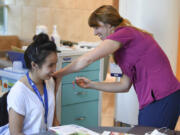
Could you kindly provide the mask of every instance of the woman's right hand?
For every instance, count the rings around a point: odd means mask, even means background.
[[[88,79],[84,77],[76,77],[75,82],[79,87],[85,88],[88,89],[86,88],[91,88],[92,83],[93,82]]]

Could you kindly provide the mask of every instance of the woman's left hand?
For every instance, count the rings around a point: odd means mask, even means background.
[[[91,82],[93,82],[88,79],[84,77],[76,77],[75,81],[77,85],[83,88],[91,88],[91,83]]]

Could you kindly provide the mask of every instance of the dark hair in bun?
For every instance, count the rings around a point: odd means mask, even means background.
[[[31,63],[32,61],[36,63],[40,67],[41,67],[45,60],[47,56],[51,54],[53,52],[57,52],[56,44],[52,41],[51,42],[47,34],[41,33],[39,35],[35,35],[33,38],[33,42],[29,45],[24,54],[24,58],[25,60],[26,66],[28,69],[32,69]]]

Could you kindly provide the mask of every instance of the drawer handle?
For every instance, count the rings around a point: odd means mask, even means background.
[[[77,118],[74,120],[81,121],[86,119],[86,117],[84,116],[82,117]]]
[[[86,95],[88,93],[86,92],[75,92],[76,95]]]

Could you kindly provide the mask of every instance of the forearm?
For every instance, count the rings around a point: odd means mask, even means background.
[[[130,87],[130,86],[122,84],[121,82],[112,82],[114,83],[110,82],[95,82],[91,81],[90,86],[90,88],[106,92],[111,92],[115,93],[124,92],[128,92]]]
[[[83,55],[85,56],[82,56],[78,58],[68,65],[62,69],[58,71],[58,74],[62,76],[64,76],[71,73],[77,72],[84,68],[91,63],[93,62],[85,57],[87,56]]]
[[[111,92],[116,93],[121,92],[125,92],[129,91],[130,87],[131,87],[132,83],[129,77],[125,75],[124,74],[120,80],[120,82],[95,82],[88,79],[84,77],[76,77],[76,84],[81,87],[83,88],[94,89],[107,92]]]

